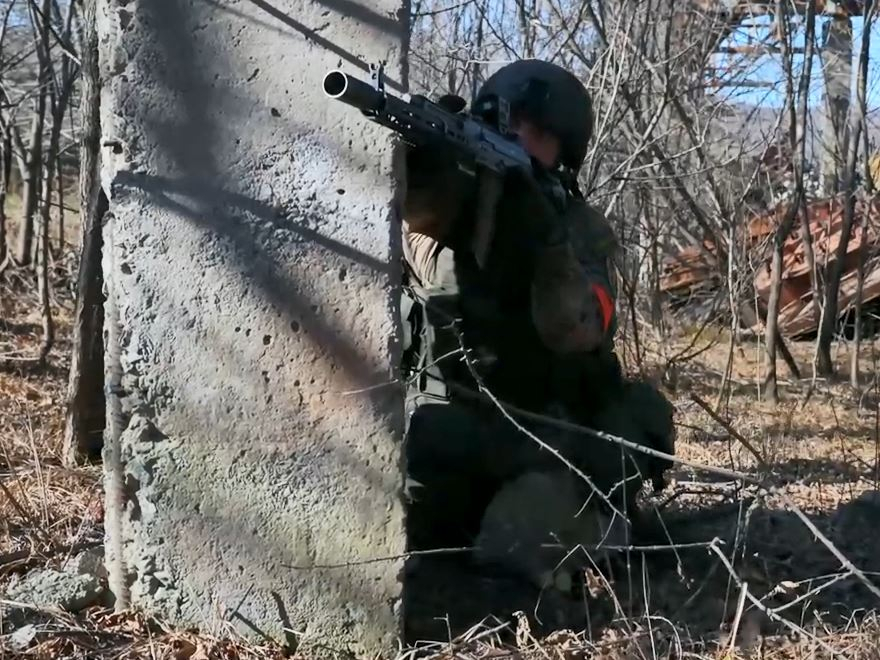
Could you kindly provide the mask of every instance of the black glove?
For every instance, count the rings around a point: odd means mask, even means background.
[[[563,244],[569,239],[568,224],[563,214],[559,212],[545,191],[531,173],[518,170],[511,170],[506,177],[502,194],[497,207],[496,226],[502,223],[510,223],[519,234],[523,242],[533,249]]]

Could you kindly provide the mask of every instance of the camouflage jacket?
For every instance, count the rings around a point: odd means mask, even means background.
[[[473,318],[478,329],[472,333],[488,347],[495,363],[487,377],[505,391],[515,379],[532,384],[517,392],[508,392],[510,403],[529,404],[532,396],[526,390],[548,389],[547,379],[555,379],[573,365],[611,354],[616,327],[615,308],[616,289],[612,264],[617,242],[605,217],[581,200],[572,197],[561,214],[538,191],[516,180],[505,186],[496,210],[495,236],[486,270],[482,271],[467,259],[462,233],[469,232],[475,191],[472,180],[446,162],[421,163],[418,153],[408,161],[408,185],[403,211],[403,246],[410,282],[425,292],[443,292],[455,297],[466,319]],[[541,228],[554,222],[563,224],[562,240],[541,240]],[[453,351],[456,347],[449,341],[433,351]]]

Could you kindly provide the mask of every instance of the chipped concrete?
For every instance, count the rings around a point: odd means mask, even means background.
[[[346,106],[327,100],[320,91],[324,71],[341,65],[359,74],[357,63],[384,59],[390,81],[405,81],[406,4],[398,0],[348,1],[252,0],[248,2],[99,0],[102,88],[103,187],[112,201],[104,232],[107,293],[115,306],[107,325],[109,373],[122,375],[108,408],[119,426],[119,438],[106,437],[108,568],[117,590],[130,589],[131,603],[177,622],[213,630],[226,619],[251,638],[266,635],[291,645],[367,655],[393,652],[399,634],[402,561],[368,563],[339,568],[314,568],[403,553],[405,546],[401,459],[403,409],[400,389],[381,385],[395,378],[399,352],[397,233],[392,212],[395,191],[391,137]]]
[[[104,587],[97,575],[86,573],[77,573],[47,569],[31,571],[21,580],[11,585],[3,596],[8,600],[44,608],[58,608],[73,612],[79,611],[99,601],[104,591]]]

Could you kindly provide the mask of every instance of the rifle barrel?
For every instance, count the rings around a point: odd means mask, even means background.
[[[384,95],[372,86],[339,70],[330,70],[323,79],[323,90],[326,96],[335,99],[364,111],[377,111],[382,108],[384,101]]]

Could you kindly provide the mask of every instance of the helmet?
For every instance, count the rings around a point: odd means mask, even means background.
[[[593,115],[591,99],[584,85],[570,72],[555,64],[537,59],[515,61],[503,67],[488,78],[482,86],[473,103],[473,112],[491,120],[497,115],[497,99],[504,98],[509,105],[512,118],[524,117],[558,137],[561,143],[561,163],[577,172],[585,158],[593,127]]]

